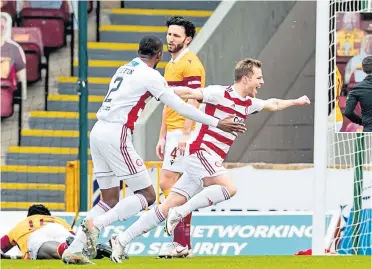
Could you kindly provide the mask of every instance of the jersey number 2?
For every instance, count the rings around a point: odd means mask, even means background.
[[[109,97],[111,93],[116,91],[120,88],[121,82],[122,84],[123,78],[121,77],[117,77],[114,82],[115,86],[116,87],[111,88],[106,96],[106,99],[105,97],[104,102],[111,102],[112,99],[110,98]]]

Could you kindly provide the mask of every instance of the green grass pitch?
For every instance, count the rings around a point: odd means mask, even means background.
[[[174,259],[162,260],[151,257],[133,257],[121,264],[113,264],[109,259],[95,260],[96,265],[88,265],[83,267],[101,268],[104,269],[108,268],[112,269],[116,268],[151,269],[177,268],[186,269],[265,269],[345,269],[367,269],[371,268],[371,257],[367,256],[325,256],[321,257],[291,256],[241,256],[237,257],[194,257],[190,259]],[[81,267],[74,265],[65,265],[60,261],[56,260],[52,261],[34,261],[12,260],[1,260],[1,269],[53,269]]]

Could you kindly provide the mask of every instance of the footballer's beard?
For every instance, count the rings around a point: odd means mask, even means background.
[[[169,44],[168,47],[168,52],[173,53],[177,53],[182,50],[185,46],[185,42],[183,42],[174,46],[176,47],[172,50],[170,49],[169,48]]]

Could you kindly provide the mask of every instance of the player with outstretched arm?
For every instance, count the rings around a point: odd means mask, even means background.
[[[120,263],[123,258],[128,258],[124,248],[136,238],[154,228],[168,217],[165,228],[170,235],[181,219],[194,210],[205,207],[211,206],[229,199],[236,194],[236,188],[222,164],[231,146],[237,137],[237,133],[229,133],[204,124],[198,124],[196,137],[189,147],[189,154],[185,161],[185,172],[173,187],[169,196],[162,204],[141,215],[139,219],[124,232],[113,236],[110,240],[113,252],[111,258],[113,262]],[[264,84],[260,61],[248,58],[240,61],[235,68],[235,83],[229,87],[215,85],[202,89],[192,89],[185,87],[176,87],[174,91],[178,95],[183,98],[197,99],[201,103],[200,110],[211,116],[220,119],[233,115],[236,122],[244,122],[248,116],[262,110],[273,111],[278,111],[295,106],[303,106],[311,103],[307,96],[292,100],[271,99],[263,100],[255,98],[257,90]],[[95,229],[95,223],[89,220],[91,230]],[[97,242],[93,237],[90,242]]]
[[[218,119],[205,113],[186,103],[173,92],[159,72],[155,70],[156,66],[162,58],[163,44],[158,37],[149,35],[142,38],[139,45],[138,56],[127,64],[120,67],[111,79],[108,92],[97,114],[98,121],[94,125],[90,135],[90,146],[92,157],[94,175],[97,179],[102,195],[102,200],[87,213],[87,217],[78,230],[75,239],[62,256],[63,262],[85,264],[92,262],[82,253],[85,246],[91,257],[96,256],[96,244],[91,239],[87,241],[86,234],[91,238],[98,238],[100,229],[116,221],[124,221],[144,210],[155,202],[156,196],[152,182],[143,160],[136,151],[133,145],[132,138],[136,122],[149,99],[154,97],[175,110],[180,114],[195,121],[229,132],[245,132],[244,124],[232,122],[233,117],[227,117],[223,119]],[[129,188],[133,191],[135,195],[126,197],[120,200],[120,180],[125,180]],[[89,229],[87,219],[94,219],[96,230]]]

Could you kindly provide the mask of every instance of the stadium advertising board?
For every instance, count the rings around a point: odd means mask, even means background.
[[[195,213],[193,220],[191,233],[192,237],[193,248],[195,255],[206,256],[215,255],[220,256],[243,255],[292,255],[299,250],[311,248],[311,238],[312,234],[311,215],[302,213],[294,213],[286,212],[278,213],[274,212],[270,213],[216,212],[211,213]],[[139,238],[128,247],[129,256],[155,256],[171,239],[163,232],[163,225],[158,227]],[[125,222],[117,222],[103,229],[101,232],[100,242],[103,243],[107,242],[111,235],[124,230],[138,218],[137,216]],[[71,224],[73,220],[73,214],[65,213],[57,213]],[[12,221],[14,224],[22,219],[22,215],[17,214],[19,217],[9,219],[9,214],[5,212],[1,212],[1,214],[8,214],[7,219]],[[2,234],[6,232],[1,226]],[[81,216],[77,223],[81,221],[83,217]]]

